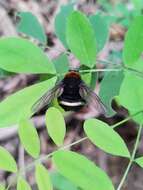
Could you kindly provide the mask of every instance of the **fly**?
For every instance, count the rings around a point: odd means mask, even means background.
[[[81,78],[80,74],[77,71],[71,70],[64,76],[63,80],[62,80],[56,84],[53,88],[44,94],[32,107],[33,114],[39,111],[46,106],[47,106],[51,103],[53,99],[57,98],[59,105],[66,111],[78,111],[85,106],[92,105],[93,108],[100,114],[105,114],[105,107],[98,96],[87,86]]]

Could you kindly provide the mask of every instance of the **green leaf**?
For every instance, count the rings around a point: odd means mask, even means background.
[[[96,82],[98,78],[98,73],[96,72],[94,73],[92,73],[91,76],[91,80],[90,85],[91,89],[93,89],[94,91],[96,84]]]
[[[20,20],[18,24],[17,25],[17,31],[25,34],[29,36],[31,36],[36,39],[40,41],[41,43],[46,44],[47,40],[46,35],[43,28],[39,22],[36,16],[34,15],[30,12],[20,12],[16,15],[20,17]]]
[[[26,180],[20,177],[18,180],[17,185],[17,190],[32,190],[28,183],[27,184]]]
[[[115,112],[112,108],[111,104],[114,97],[118,95],[119,95],[120,87],[122,83],[123,79],[124,76],[122,71],[118,71],[120,72],[109,72],[106,74],[105,75],[102,81],[101,80],[100,89],[99,96],[104,104],[106,105],[107,113],[106,115],[110,117],[114,115],[115,113]]]
[[[13,74],[11,73],[6,71],[0,68],[0,79],[6,78],[7,77]]]
[[[84,126],[84,130],[89,139],[98,147],[105,151],[106,152],[114,155],[126,157],[130,157],[130,154],[126,145],[123,140],[119,135],[119,134],[112,129],[109,125],[99,120],[95,119],[89,119],[85,121]]]
[[[37,131],[35,127],[31,121],[24,119],[26,120],[21,120],[19,124],[18,132],[20,139],[21,142],[25,149],[32,157],[37,158],[39,156],[40,152],[40,142],[39,137]],[[30,133],[30,137],[29,139],[29,135]]]
[[[57,73],[62,75],[63,73],[67,73],[69,69],[69,63],[68,58],[66,54],[63,54],[61,55],[56,59],[53,60],[53,63],[55,67]]]
[[[143,110],[143,103],[142,99],[143,93],[143,78],[132,72],[128,71],[126,71],[125,74],[125,76],[121,86],[119,96],[118,98],[121,105],[128,109],[131,115],[134,114],[139,111]],[[136,67],[137,71],[138,69],[141,73],[143,71],[143,67],[142,60],[139,60],[138,62],[133,65]],[[142,123],[143,121],[143,115],[142,113],[133,118],[136,122]]]
[[[46,113],[46,125],[48,132],[49,135],[55,143],[57,145],[62,145],[64,140],[66,129],[65,122],[64,118],[62,114],[57,108],[53,107],[52,107],[48,109]]]
[[[135,8],[141,11],[143,7],[143,3],[142,0],[132,0],[130,1],[134,4]]]
[[[0,190],[6,190],[5,187],[5,185],[1,184],[0,185]]]
[[[98,189],[107,190],[114,190],[114,188],[110,179],[104,171],[103,171],[99,168],[92,162],[85,157],[81,155],[74,152],[68,151],[64,151],[60,150],[62,151],[57,151],[57,152],[53,154],[53,161],[55,164],[59,172],[68,179],[72,181],[74,184],[78,186],[84,190],[90,190],[94,188],[94,190],[100,190]]]
[[[88,70],[90,69],[88,67],[83,65],[83,66],[80,67],[81,74],[80,72],[82,80],[89,86],[90,86],[90,88],[94,90],[96,85],[96,81],[98,76],[97,77],[97,72],[91,73],[92,72],[88,72],[88,73],[83,71]]]
[[[141,55],[143,51],[143,36],[142,38],[143,30],[143,16],[137,16],[133,21],[125,37],[124,47],[123,52],[123,59],[125,64],[130,67],[135,68],[134,64],[136,63],[141,56]]]
[[[30,117],[32,115],[32,111],[31,108],[36,101],[47,91],[52,88],[56,81],[56,79],[55,77],[43,82],[33,85],[29,87],[24,88],[24,89],[17,92],[10,96],[0,103],[0,127],[5,127],[10,126],[16,124],[18,124],[21,119]]]
[[[51,106],[57,108],[63,115],[66,114],[66,111],[60,106],[58,101],[56,97],[52,102]]]
[[[63,176],[61,175],[57,172],[52,172],[54,173],[51,173],[52,182],[55,189],[60,190],[78,190],[80,189],[76,187],[76,186]]]
[[[109,25],[106,20],[104,15],[103,17],[99,12],[98,14],[90,16],[89,19],[92,25],[94,30],[97,43],[97,49],[98,51],[102,50],[109,37]]]
[[[89,86],[90,86],[91,82],[92,73],[84,73],[80,76],[82,76],[82,80]]]
[[[92,67],[95,65],[96,59],[96,51],[97,53],[96,46],[96,41],[94,31],[91,24],[86,16],[82,13],[78,11],[73,11],[69,16],[67,20],[67,28],[66,32],[67,42],[70,49],[76,57],[80,60],[81,64],[83,64],[91,68]]]
[[[4,38],[0,39],[0,68],[11,72],[26,73],[48,73],[53,74],[55,73],[55,69],[53,64],[48,59],[48,58],[39,47],[36,46],[31,42],[25,39],[13,37],[7,37],[9,38]]]
[[[38,187],[39,190],[51,190],[53,189],[50,177],[48,173],[48,171],[43,165],[39,164],[36,165],[36,170],[35,174],[36,180]]]
[[[55,22],[55,32],[57,36],[61,41],[65,47],[65,48],[69,48],[68,47],[66,40],[66,25],[67,19],[69,15],[73,10],[74,3],[73,5],[73,3],[69,3],[69,4],[61,6],[61,8],[60,12],[56,15]]]
[[[140,158],[137,158],[134,160],[139,166],[143,168],[143,157],[138,157]]]
[[[0,169],[4,170],[5,171],[13,172],[17,172],[17,166],[15,161],[13,157],[7,150],[0,146]]]

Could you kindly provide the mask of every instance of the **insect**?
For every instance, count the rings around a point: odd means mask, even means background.
[[[77,72],[79,71],[71,70],[64,76],[63,80],[62,80],[55,85],[52,89],[47,92],[33,105],[32,109],[33,113],[35,113],[39,111],[46,106],[47,106],[51,103],[53,99],[57,98],[59,105],[66,111],[77,111],[84,107],[84,106],[88,106],[90,103],[94,109],[100,114],[105,114],[105,107],[99,98],[84,82],[81,78],[80,74]]]

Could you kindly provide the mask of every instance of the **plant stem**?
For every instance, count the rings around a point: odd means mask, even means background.
[[[45,161],[54,154],[57,150],[54,151],[45,156],[41,157],[35,161],[35,162],[28,165],[27,166],[26,168],[25,166],[25,170],[28,170],[34,167],[35,163],[41,162],[40,163]],[[64,146],[58,149],[59,150],[64,150],[70,147],[79,143],[88,139],[88,137],[83,137],[85,138],[82,138],[74,142]]]
[[[108,64],[112,65],[114,64],[110,61],[106,60],[101,59],[103,60],[99,59],[97,59],[97,62],[103,63],[107,65],[107,64],[110,65]]]
[[[126,66],[122,64],[122,67],[119,69],[93,69],[89,70],[91,69],[79,71],[82,73],[87,72],[96,72],[103,71],[107,72],[110,71],[108,72],[115,71],[115,72],[118,71],[125,70],[136,73],[139,77],[143,78],[143,73],[135,69],[127,67]],[[110,65],[109,64],[113,65],[111,61],[107,60],[103,60],[97,59],[97,62],[100,62],[106,64]],[[65,50],[66,51],[60,51],[59,49],[55,49],[54,47],[54,51],[55,50],[60,53],[60,54],[65,53],[68,55],[72,54],[70,52]],[[43,44],[44,48],[46,48],[50,50],[51,50],[53,49],[49,46],[45,46],[45,44]],[[61,75],[63,75],[62,73]]]
[[[108,69],[90,69],[82,70],[78,71],[81,73],[86,73],[91,72],[89,73],[96,72],[103,72],[104,71],[105,72],[109,72],[113,71],[117,72],[122,70],[122,68],[116,69],[112,68],[114,69],[111,68],[111,69],[106,68]]]
[[[139,128],[136,140],[134,147],[133,152],[131,156],[130,161],[125,171],[123,176],[117,189],[118,190],[120,190],[124,183],[128,174],[134,160],[138,146],[141,134],[142,126],[141,124],[139,127]]]
[[[31,169],[35,166],[35,164],[40,162],[41,163],[45,161],[55,153],[56,151],[60,150],[64,150],[83,141],[87,139],[88,139],[88,137],[84,137],[72,143],[66,145],[46,155],[39,158],[33,162],[27,165],[24,169],[24,170],[22,169],[18,171],[12,179],[11,183],[10,183],[6,189],[6,190],[10,190],[9,189],[19,176],[25,172],[30,170]]]
[[[138,70],[127,67],[122,65],[122,66],[115,68],[117,67],[110,68],[96,69],[88,69],[78,71],[81,73],[86,73],[91,72],[89,73],[100,72],[113,72],[111,71],[117,72],[123,70],[127,70],[127,71],[135,73],[136,75],[142,78],[143,78],[143,72],[138,71]],[[107,61],[107,63],[111,63],[109,62]]]
[[[142,113],[143,111],[142,109],[141,111],[139,111],[129,116],[123,120],[113,125],[112,126],[113,129],[124,123],[128,121],[140,113]]]
[[[98,69],[91,69],[79,70],[79,73],[89,73],[102,72],[113,72],[111,71],[118,72],[120,71],[124,68],[121,67],[119,68],[114,68],[116,69],[112,68],[108,68]],[[68,73],[59,73],[61,74],[57,74],[57,76],[63,76]]]
[[[136,75],[142,78],[143,78],[143,72],[139,71],[135,69],[124,66],[123,65],[123,69],[127,70],[127,71],[135,73]]]

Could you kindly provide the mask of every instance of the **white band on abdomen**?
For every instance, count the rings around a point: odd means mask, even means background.
[[[83,105],[85,104],[82,102],[72,102],[60,101],[60,104],[67,106],[71,106],[71,107]]]

